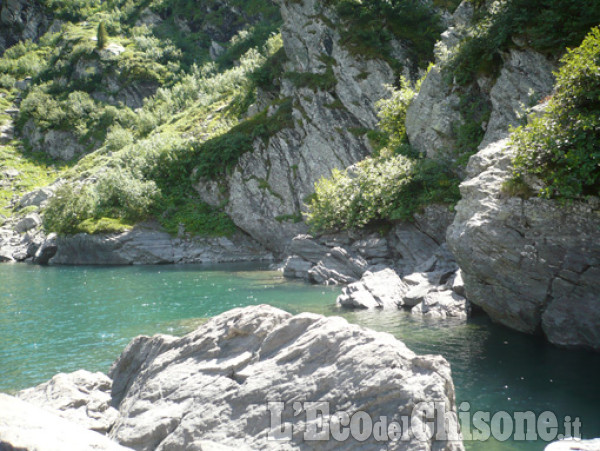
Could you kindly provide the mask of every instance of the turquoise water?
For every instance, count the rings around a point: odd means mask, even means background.
[[[340,315],[355,323],[393,334],[418,353],[440,353],[451,362],[458,402],[469,401],[472,411],[553,411],[561,419],[567,415],[581,418],[583,437],[600,436],[600,355],[581,351],[560,350],[539,339],[519,334],[493,324],[484,317],[476,317],[465,324],[448,322],[430,323],[414,319],[402,312],[343,312],[334,307],[339,288],[312,286],[303,283],[284,280],[279,273],[250,265],[221,266],[103,267],[43,267],[23,265],[0,265],[0,391],[11,392],[45,381],[58,372],[69,372],[80,368],[105,371],[133,336],[158,333],[183,334],[195,328],[206,318],[236,307],[267,303],[294,313],[304,311]],[[475,442],[466,444],[471,450],[542,450],[544,443]]]

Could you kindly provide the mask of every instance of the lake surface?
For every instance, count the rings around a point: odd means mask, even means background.
[[[553,411],[561,421],[567,415],[581,418],[583,437],[600,437],[600,354],[558,349],[537,338],[523,335],[493,324],[484,316],[473,318],[468,323],[426,322],[412,318],[404,312],[347,312],[336,308],[335,303],[340,288],[316,286],[283,279],[279,273],[260,266],[246,264],[222,266],[98,267],[43,267],[24,265],[0,265],[0,391],[13,392],[45,381],[58,372],[70,372],[81,368],[106,372],[128,342],[136,335],[160,333],[181,334],[191,331],[207,318],[236,307],[267,303],[294,313],[305,311],[342,316],[351,322],[395,335],[416,352],[441,354],[451,362],[458,402],[469,401],[471,413],[478,410],[497,411]],[[467,442],[467,450],[543,450],[543,442]]]

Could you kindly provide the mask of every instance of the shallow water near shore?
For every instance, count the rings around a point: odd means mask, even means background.
[[[346,312],[335,307],[335,300],[341,289],[334,287],[313,286],[297,281],[288,281],[264,265],[242,264],[210,266],[109,267],[42,267],[26,265],[0,265],[0,391],[11,393],[47,380],[58,372],[70,372],[81,368],[106,372],[128,342],[136,335],[160,333],[183,334],[192,330],[208,318],[233,308],[266,303],[294,313],[305,311],[345,317],[348,321],[395,335],[416,352],[441,354],[451,362],[458,402],[469,401],[471,411],[533,411],[537,413],[548,410],[554,412],[561,423],[565,416],[580,417],[584,438],[600,437],[600,354],[559,349],[538,338],[523,335],[493,324],[484,316],[475,317],[466,323],[420,321],[403,312]],[[544,442],[508,442],[465,442],[468,450],[543,450]]]

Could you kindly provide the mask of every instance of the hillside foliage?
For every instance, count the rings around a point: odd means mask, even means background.
[[[561,61],[553,96],[549,100],[545,114],[536,116],[527,126],[519,128],[513,135],[513,141],[517,154],[515,161],[515,179],[523,181],[529,173],[542,180],[544,186],[539,195],[549,198],[578,199],[589,195],[600,196],[600,28],[594,28],[579,47],[569,50]]]

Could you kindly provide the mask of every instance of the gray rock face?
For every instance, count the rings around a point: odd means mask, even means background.
[[[374,273],[366,272],[360,280],[342,289],[342,293],[337,299],[337,304],[343,307],[352,308],[364,308],[368,309],[383,308],[399,308],[402,303],[403,296],[407,290],[407,286],[397,274],[393,270],[388,268]]]
[[[334,247],[314,266],[308,272],[309,279],[315,283],[328,285],[345,284],[353,282],[359,279],[366,270],[368,266],[366,261],[359,256],[353,256],[343,248],[339,247]]]
[[[41,220],[36,213],[32,213],[24,217],[14,217],[3,220],[0,229],[0,262],[11,262],[28,260],[34,256],[45,239],[45,235],[40,229]]]
[[[129,449],[119,445],[105,436],[69,421],[42,408],[13,397],[0,393],[0,449],[7,450],[61,451],[69,449],[90,449],[102,451],[125,451]]]
[[[4,0],[0,6],[0,56],[8,48],[20,41],[30,40],[37,41],[39,37],[43,35],[50,25],[52,21],[51,15],[36,1],[12,0]]]
[[[40,207],[44,205],[54,194],[54,187],[45,187],[30,192],[23,195],[17,204],[18,208],[24,208],[32,206]]]
[[[283,273],[284,277],[290,278],[303,279],[308,280],[309,278],[308,271],[313,267],[312,263],[307,261],[300,257],[294,256],[290,256],[286,258],[283,267]]]
[[[295,85],[284,77],[279,98],[292,100],[294,126],[276,133],[267,144],[258,139],[254,144],[254,151],[242,156],[235,171],[220,183],[226,187],[229,194],[226,210],[238,226],[268,248],[282,253],[293,237],[306,232],[305,224],[280,219],[299,215],[303,210],[304,199],[314,191],[314,183],[323,176],[329,176],[333,168],[345,168],[361,160],[372,151],[365,136],[356,136],[350,130],[361,128],[373,128],[377,122],[375,102],[390,95],[385,85],[393,83],[395,76],[388,64],[380,60],[363,60],[350,54],[341,42],[337,26],[342,26],[331,8],[316,0],[289,1],[279,0],[284,24],[282,30],[285,51],[289,60],[286,71],[325,76],[328,71],[335,77],[335,82],[328,91]],[[196,188],[203,200],[214,205],[222,200],[214,195],[219,191],[217,182],[202,181]]]
[[[115,386],[129,386],[119,406],[120,417],[109,435],[120,443],[138,450],[198,449],[200,441],[209,441],[240,449],[314,449],[315,443],[305,441],[303,436],[308,426],[306,416],[295,416],[290,404],[282,413],[283,424],[295,424],[291,440],[282,442],[267,439],[267,433],[271,431],[270,416],[265,403],[275,401],[303,401],[328,402],[330,414],[341,409],[352,413],[364,409],[372,418],[383,416],[397,420],[399,415],[411,414],[418,402],[438,400],[450,411],[455,409],[454,391],[448,363],[440,356],[418,356],[390,335],[371,331],[348,323],[340,318],[327,318],[312,314],[291,315],[267,305],[233,310],[214,318],[194,332],[182,338],[142,339],[127,348],[112,369]],[[463,450],[457,423],[450,421],[446,430],[455,441],[394,441],[386,442],[387,449]],[[339,449],[378,449],[383,445],[371,439],[361,443],[351,440],[317,445]],[[140,345],[145,347],[145,361],[137,358]]]
[[[118,234],[106,235],[95,235],[79,234],[72,236],[56,238],[57,251],[49,264],[105,265],[157,264],[178,263],[234,262],[249,261],[272,260],[272,255],[264,250],[256,242],[241,234],[237,234],[229,238],[224,237],[214,238],[175,238],[163,231],[154,223],[145,223],[135,227],[130,231]]]
[[[111,394],[112,380],[103,373],[92,373],[84,370],[80,370],[70,374],[60,373],[53,377],[50,381],[22,391],[17,394],[18,398],[51,411],[70,421],[91,430],[106,434],[111,428],[118,416],[118,411],[111,404]]]
[[[26,216],[17,222],[15,229],[18,233],[24,233],[39,226],[42,222],[40,216],[36,213],[31,213]]]
[[[37,150],[43,151],[53,158],[68,161],[83,153],[86,146],[81,144],[75,134],[71,131],[57,130],[51,130],[43,131],[30,119],[23,128],[22,134],[29,144]]]
[[[55,256],[58,249],[57,240],[57,235],[52,233],[46,238],[33,254],[33,262],[37,264],[44,265],[48,264],[50,260]]]
[[[442,153],[442,149],[453,149],[456,143],[454,132],[455,125],[460,116],[459,109],[460,98],[457,93],[451,93],[451,87],[444,82],[440,68],[433,67],[423,82],[419,93],[408,108],[406,118],[406,129],[411,145],[431,158],[436,158]]]
[[[436,46],[436,65],[428,74],[407,112],[406,129],[411,145],[431,158],[455,158],[456,129],[466,118],[462,117],[459,105],[462,96],[467,95],[476,97],[491,107],[491,114],[488,122],[483,124],[485,134],[480,148],[508,136],[510,126],[516,126],[521,124],[525,110],[552,92],[554,81],[553,72],[556,68],[556,64],[541,54],[527,49],[513,49],[503,55],[503,65],[499,76],[495,81],[482,75],[467,87],[445,82],[440,68],[456,50],[460,41],[472,34],[473,6],[467,2],[463,2],[452,17],[448,30],[442,34],[441,40]]]
[[[344,284],[355,282],[368,270],[375,272],[387,268],[394,268],[399,274],[409,274],[416,271],[422,272],[441,271],[455,271],[457,267],[451,254],[439,245],[446,239],[441,237],[451,223],[454,215],[444,206],[431,205],[425,208],[415,219],[414,223],[400,223],[384,236],[367,231],[356,231],[322,236],[317,238],[307,235],[298,235],[290,242],[287,252],[290,256],[283,265],[283,272],[286,277],[307,279],[315,283]]]
[[[481,144],[481,148],[506,137],[510,126],[516,126],[522,123],[527,108],[533,105],[551,93],[553,88],[555,79],[553,75],[556,65],[541,54],[531,51],[511,49],[505,59],[504,65],[499,76],[490,93],[490,97],[492,105],[492,111],[485,135]]]
[[[354,309],[397,309],[402,308],[410,310],[413,315],[419,315],[426,318],[439,319],[455,318],[462,320],[466,320],[470,313],[470,306],[464,296],[464,289],[461,295],[459,287],[460,271],[456,269],[456,264],[440,264],[438,260],[425,272],[418,272],[410,274],[401,278],[395,271],[389,268],[378,271],[366,271],[360,281],[353,283],[342,289],[342,294],[337,298],[337,304],[342,307]]]
[[[482,307],[493,320],[525,333],[543,332],[551,343],[567,346],[580,346],[600,350],[600,310],[596,308],[600,286],[600,210],[598,200],[559,206],[555,201],[536,198],[525,200],[508,196],[502,193],[502,184],[511,177],[511,149],[504,140],[485,148],[471,158],[468,169],[470,178],[461,184],[462,199],[457,206],[457,216],[447,235],[449,246],[461,268],[467,297],[473,303]]]

